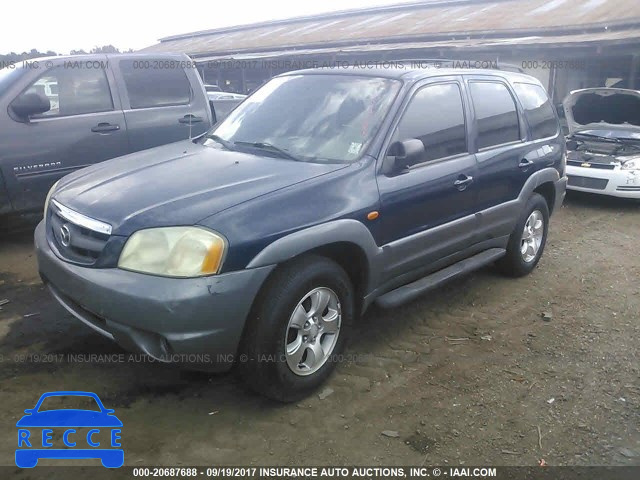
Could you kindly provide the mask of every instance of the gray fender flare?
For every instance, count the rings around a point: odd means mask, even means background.
[[[310,250],[330,244],[340,242],[352,243],[361,248],[365,255],[369,266],[369,276],[367,283],[377,274],[378,259],[382,249],[378,247],[369,230],[359,221],[351,219],[342,219],[321,224],[298,231],[281,238],[267,246],[250,261],[246,268],[255,268],[282,263]]]
[[[552,167],[546,167],[532,174],[527,180],[523,186],[518,199],[521,203],[526,203],[529,198],[537,187],[538,187],[544,183],[550,182],[554,184],[560,179],[558,171]]]

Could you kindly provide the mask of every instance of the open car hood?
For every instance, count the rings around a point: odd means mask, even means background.
[[[563,102],[564,111],[570,133],[587,130],[604,130],[640,132],[640,91],[626,89],[601,87],[578,90],[570,93]]]

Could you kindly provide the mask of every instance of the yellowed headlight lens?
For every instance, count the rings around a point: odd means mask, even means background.
[[[167,227],[142,230],[134,233],[127,242],[120,256],[118,267],[123,269],[162,276],[191,278],[219,273],[224,256],[226,245],[224,238],[218,234],[207,229],[199,227]]]

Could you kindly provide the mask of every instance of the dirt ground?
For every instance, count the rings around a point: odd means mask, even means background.
[[[292,406],[273,403],[247,391],[233,375],[207,375],[147,362],[69,361],[69,355],[124,353],[119,347],[77,322],[51,299],[38,277],[30,230],[0,236],[0,299],[11,300],[0,310],[0,429],[0,465],[13,465],[17,438],[15,423],[27,408],[31,408],[43,392],[66,389],[96,392],[124,423],[122,436],[126,465],[441,465],[535,465],[543,458],[548,465],[640,465],[640,204],[573,194],[552,220],[549,240],[542,260],[533,275],[517,280],[503,278],[489,267],[443,288],[414,303],[392,311],[371,309],[359,323],[348,353],[354,360],[340,365],[322,392]],[[53,354],[64,361],[49,361],[41,354]]]

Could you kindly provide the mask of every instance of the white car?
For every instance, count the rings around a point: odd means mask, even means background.
[[[567,163],[568,189],[618,197],[640,199],[640,91],[605,87],[579,90],[572,92],[563,103],[565,115],[570,133],[567,138]]]

